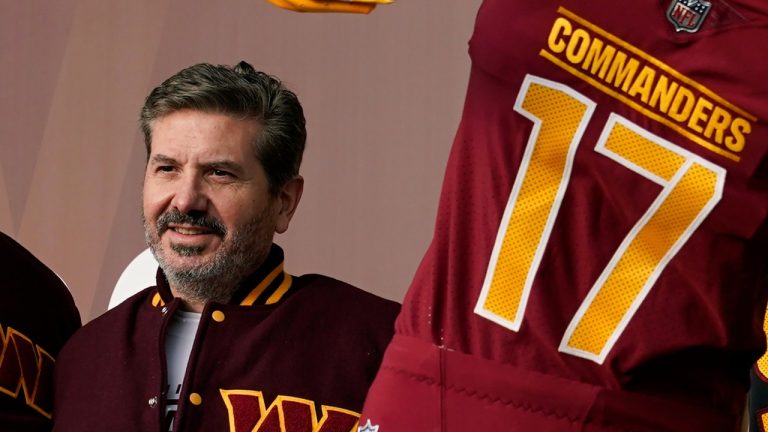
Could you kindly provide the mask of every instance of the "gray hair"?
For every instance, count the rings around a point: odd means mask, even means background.
[[[285,183],[298,175],[306,140],[306,127],[302,108],[295,94],[284,86],[279,79],[254,69],[249,63],[242,61],[234,67],[201,63],[184,69],[169,78],[153,90],[146,99],[140,115],[140,122],[143,133],[148,159],[151,151],[153,121],[174,112],[187,109],[199,111],[221,113],[244,119],[255,119],[262,127],[262,132],[254,138],[253,147],[254,155],[261,163],[268,179],[271,194],[276,195]]]

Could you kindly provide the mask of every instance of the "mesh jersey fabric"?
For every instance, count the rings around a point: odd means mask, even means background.
[[[710,9],[695,1],[614,2],[485,0],[479,11],[469,49],[472,67],[462,120],[449,158],[432,242],[414,278],[396,325],[396,335],[425,341],[442,349],[543,377],[569,380],[609,391],[650,397],[740,417],[750,366],[765,347],[760,331],[766,298],[768,187],[768,97],[768,63],[757,44],[768,39],[768,7],[756,1],[712,2]],[[375,383],[369,397],[386,404]],[[690,33],[684,27],[697,24],[701,28]],[[377,416],[366,407],[362,418]]]

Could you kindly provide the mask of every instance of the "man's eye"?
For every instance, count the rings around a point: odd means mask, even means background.
[[[226,171],[218,169],[215,169],[210,172],[215,176],[222,177],[230,177],[233,175],[232,174]]]
[[[159,172],[173,172],[175,168],[173,166],[167,165],[160,165],[162,166],[158,166],[156,170]]]

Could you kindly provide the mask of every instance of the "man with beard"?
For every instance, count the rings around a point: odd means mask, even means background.
[[[283,250],[272,243],[273,234],[286,231],[303,192],[303,179],[298,173],[306,138],[305,121],[297,97],[276,79],[243,62],[233,68],[201,64],[182,70],[150,93],[141,112],[141,123],[148,155],[143,189],[143,216],[146,240],[159,263],[156,286],[144,290],[84,327],[62,351],[56,377],[56,431],[278,430],[282,428],[346,432],[354,428],[366,392],[390,338],[397,305],[320,274],[293,277],[283,270]]]

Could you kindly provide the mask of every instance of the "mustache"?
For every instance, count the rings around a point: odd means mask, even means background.
[[[226,236],[227,230],[223,223],[216,218],[207,214],[200,212],[186,213],[182,213],[177,209],[174,208],[160,216],[157,221],[157,232],[159,236],[166,231],[170,223],[192,225],[204,228],[215,234],[222,236]]]

